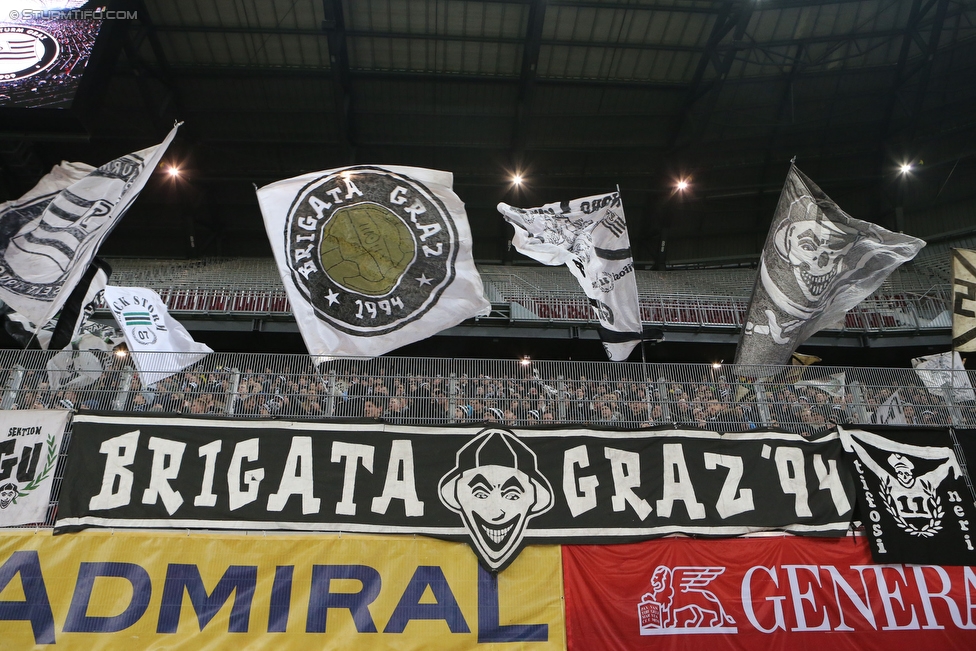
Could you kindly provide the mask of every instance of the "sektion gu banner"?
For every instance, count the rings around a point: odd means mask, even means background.
[[[963,474],[949,430],[940,428],[909,429],[903,428],[879,428],[873,432],[842,428],[840,433],[845,449],[855,454],[852,463],[857,483],[860,511],[870,538],[873,558],[878,563],[935,563],[943,565],[976,565],[976,506]]]
[[[450,328],[471,317],[488,314],[490,310],[472,255],[472,238],[463,203],[454,192],[452,173],[419,168],[394,166],[358,166],[312,173],[270,184],[256,191],[279,271],[303,339],[311,355],[376,356]]]
[[[63,410],[30,410],[0,410],[0,527],[44,522],[47,517],[56,466],[64,433],[71,413]]]
[[[966,651],[976,648],[976,572],[970,567],[874,565],[865,538],[819,539],[777,536],[718,540],[670,539],[618,546],[564,546],[563,555],[568,649],[575,651],[595,649],[646,650],[708,649],[712,651],[783,649],[802,651],[867,651],[915,651],[919,648]]]
[[[456,427],[433,428],[351,423],[316,423],[77,415],[74,421],[72,445],[67,465],[56,526],[58,533],[88,527],[123,527],[291,530],[418,534],[468,542],[488,570],[503,570],[527,543],[618,543],[677,533],[723,536],[773,529],[825,536],[846,534],[852,513],[853,482],[839,462],[842,448],[835,434],[813,442],[791,433],[720,434],[698,431],[515,430]]]

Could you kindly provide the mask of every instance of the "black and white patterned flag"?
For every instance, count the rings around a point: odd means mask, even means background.
[[[839,322],[847,311],[872,294],[892,271],[915,256],[925,243],[917,238],[889,231],[877,225],[852,218],[841,209],[813,182],[795,167],[791,166],[762,252],[760,266],[735,360],[737,364],[788,364],[793,351],[815,332]]]
[[[976,251],[961,249],[953,249],[952,254],[953,283],[954,287],[952,336],[954,350],[961,352],[969,352],[976,351]]]
[[[134,201],[152,174],[177,131],[177,124],[161,144],[117,158],[79,177],[76,171],[88,167],[75,164],[62,164],[39,182],[38,186],[20,199],[0,206],[0,299],[34,324],[46,324],[60,309],[89,266],[99,247]]]
[[[642,328],[632,253],[622,203],[618,192],[549,204],[537,208],[523,209],[500,203],[497,210],[516,228],[512,243],[519,252],[547,265],[566,265],[579,282],[600,322],[600,335],[609,359],[615,361],[625,361],[642,338]]]
[[[873,560],[878,563],[898,563],[970,566],[976,564],[976,533],[971,526],[976,520],[976,509],[948,429],[934,428],[916,429],[900,428],[879,428],[874,431],[838,428],[845,451],[854,455],[851,459],[861,515],[870,540]]]
[[[448,172],[401,166],[358,166],[317,172],[277,182],[256,190],[261,211],[287,295],[310,355],[376,356],[425,338],[470,318],[490,312],[490,304],[484,297],[482,282],[473,262],[471,235],[463,203],[452,190],[453,176]]]

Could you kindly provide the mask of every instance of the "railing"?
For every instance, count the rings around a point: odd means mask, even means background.
[[[206,413],[245,417],[308,418],[376,417],[427,424],[502,420],[511,425],[572,424],[631,427],[671,424],[727,429],[779,426],[807,432],[838,422],[966,425],[976,423],[976,400],[968,371],[945,371],[940,376],[922,375],[910,369],[829,367],[650,364],[508,360],[385,358],[318,359],[301,355],[245,354],[211,354],[193,367],[175,372],[164,367],[170,357],[142,353],[141,377],[130,358],[103,351],[28,351],[0,350],[0,409],[56,408],[174,413]]]
[[[210,314],[291,314],[291,309],[284,290],[251,290],[170,288],[158,291],[169,310],[176,312],[194,312]]]
[[[320,359],[298,355],[246,354],[211,354],[192,367],[175,371],[164,367],[162,354],[141,357],[142,375],[134,368],[132,358],[103,351],[34,351],[0,350],[0,409],[46,409],[96,410],[122,413],[218,415],[242,418],[309,419],[370,418],[393,423],[429,425],[482,424],[529,428],[552,425],[620,429],[659,427],[697,428],[725,432],[774,427],[816,438],[837,423],[976,427],[976,398],[971,371],[946,371],[926,376],[911,369],[570,362],[507,360],[387,358],[363,359]],[[36,526],[53,526],[70,432],[63,443],[47,519]]]
[[[291,308],[271,261],[259,260],[246,280],[254,287],[229,282],[223,287],[214,279],[218,274],[205,275],[206,265],[191,268],[175,267],[169,273],[179,277],[169,283],[164,268],[149,267],[138,274],[127,260],[119,280],[139,281],[159,292],[168,308],[174,312],[240,316],[291,315]],[[724,285],[712,276],[694,281],[693,271],[666,282],[657,277],[641,277],[652,272],[638,271],[641,319],[649,325],[737,329],[743,326],[753,271],[735,270],[741,272],[733,283],[726,279]],[[508,310],[511,320],[596,324],[596,319],[585,295],[577,288],[571,275],[550,269],[513,272],[509,267],[483,267],[481,271],[487,295],[493,302],[516,304],[522,308]],[[857,332],[891,332],[949,328],[951,295],[949,285],[930,285],[923,294],[905,290],[906,286],[920,284],[906,281],[889,285],[847,313],[842,329]],[[228,272],[245,273],[229,261],[213,266]],[[194,285],[191,279],[200,274],[205,282]],[[737,291],[719,294],[735,284]],[[891,277],[915,277],[901,272]],[[532,279],[540,280],[540,285],[533,284]]]

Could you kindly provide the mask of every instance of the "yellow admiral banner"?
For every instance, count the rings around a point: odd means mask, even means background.
[[[286,650],[319,647],[355,649],[511,649],[515,641],[521,649],[566,649],[560,551],[557,546],[530,546],[501,574],[491,574],[480,567],[467,545],[423,538],[319,535],[266,535],[90,531],[54,537],[47,531],[10,531],[0,533],[0,633],[4,647],[24,649],[43,644],[56,649],[234,648]]]

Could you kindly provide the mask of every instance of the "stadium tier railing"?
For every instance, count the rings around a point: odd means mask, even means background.
[[[802,366],[757,366],[382,357],[319,359],[303,355],[213,353],[188,369],[167,368],[167,354],[143,354],[138,372],[131,356],[105,351],[0,350],[0,409],[67,409],[78,413],[99,412],[304,420],[367,419],[398,424],[449,426],[462,424],[517,427],[580,426],[604,429],[687,428],[731,432],[775,427],[815,439],[837,424],[976,427],[976,398],[972,386],[974,372],[947,371],[925,374],[911,369]],[[54,495],[47,521],[31,526],[52,526],[64,463],[57,464]],[[61,454],[65,457],[71,438],[67,435]]]
[[[291,308],[272,260],[236,260],[188,261],[114,261],[113,284],[155,288],[172,312],[208,316],[291,316]],[[644,323],[659,326],[738,329],[743,325],[755,271],[745,269],[689,271],[637,272],[641,318]],[[508,304],[505,319],[512,321],[595,324],[595,317],[587,299],[569,273],[562,269],[481,265],[480,269],[488,299],[496,304]],[[831,329],[871,333],[950,328],[951,299],[949,286],[930,276],[908,269],[895,272],[876,293],[849,312],[843,321]]]
[[[212,353],[191,368],[175,371],[167,366],[174,357],[165,353],[140,353],[138,371],[130,353],[66,350],[0,350],[0,409],[58,408],[125,412],[206,413],[245,417],[312,418],[359,417],[378,414],[364,408],[368,400],[395,419],[432,423],[490,420],[510,408],[518,425],[590,423],[603,422],[635,427],[657,424],[697,424],[695,410],[714,398],[719,411],[741,409],[745,412],[722,416],[745,428],[775,425],[790,427],[801,425],[804,398],[809,409],[828,401],[835,414],[821,407],[823,421],[812,419],[819,426],[837,416],[841,422],[963,425],[970,423],[975,400],[968,371],[943,371],[939,376],[910,369],[809,366],[761,366],[413,358],[316,358],[304,355]],[[889,415],[878,416],[880,407],[896,392],[899,402],[887,405]],[[601,413],[604,405],[610,406],[610,415]]]

